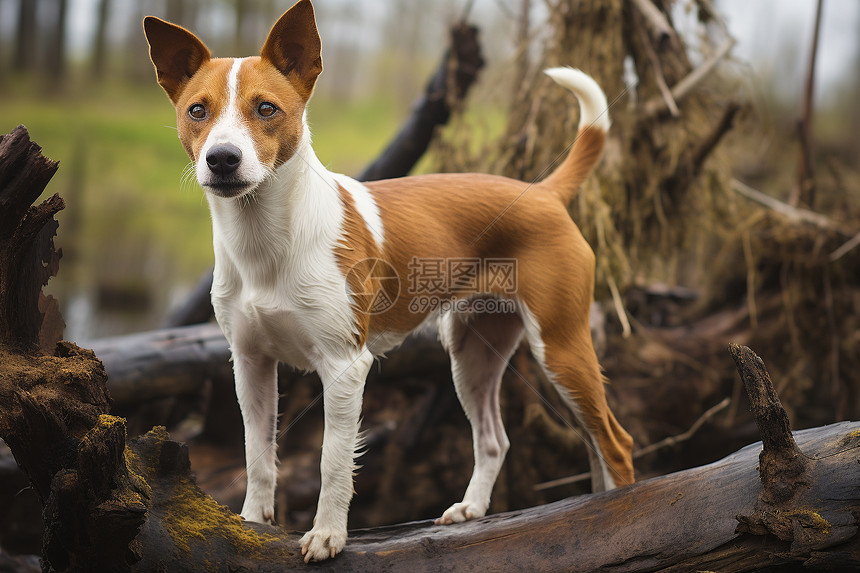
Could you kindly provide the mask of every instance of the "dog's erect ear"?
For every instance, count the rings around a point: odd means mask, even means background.
[[[150,47],[150,58],[155,67],[158,81],[172,102],[176,103],[181,92],[187,82],[202,65],[211,58],[211,54],[207,47],[193,34],[181,27],[152,16],[147,16],[143,22],[145,34]]]
[[[310,98],[317,76],[322,72],[321,44],[315,21],[314,11],[310,0],[300,0],[281,17],[273,27],[261,51],[261,58],[267,60],[286,76],[292,80],[300,95],[306,99]]]

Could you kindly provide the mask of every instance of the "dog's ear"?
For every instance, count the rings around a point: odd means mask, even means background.
[[[322,72],[321,44],[316,25],[313,8],[310,0],[300,0],[282,16],[273,27],[261,51],[261,57],[269,62],[292,81],[300,95],[306,100],[310,97],[317,77]]]
[[[147,16],[143,22],[144,32],[150,47],[150,58],[155,67],[158,82],[175,105],[184,86],[203,64],[211,58],[211,54],[207,47],[193,34],[181,27],[152,16]]]

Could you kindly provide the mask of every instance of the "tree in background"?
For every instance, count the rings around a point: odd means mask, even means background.
[[[53,32],[50,39],[46,60],[46,69],[50,82],[55,85],[61,84],[65,78],[66,74],[66,33],[68,10],[68,0],[54,0],[57,9],[53,26]]]
[[[107,26],[111,11],[112,0],[99,0],[97,11],[95,32],[93,38],[92,58],[91,67],[93,77],[98,80],[102,80],[106,72],[107,62]]]
[[[36,20],[37,6],[37,0],[19,0],[18,21],[16,31],[16,39],[13,66],[13,69],[18,72],[24,72],[33,68],[36,64],[35,52],[37,43],[37,24]]]

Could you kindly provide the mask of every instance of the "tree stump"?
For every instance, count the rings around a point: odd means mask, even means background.
[[[44,157],[39,146],[30,141],[26,127],[20,126],[7,135],[0,136],[0,344],[18,346],[29,351],[37,347],[50,352],[61,337],[64,325],[55,300],[42,294],[41,289],[57,271],[61,252],[54,250],[53,240],[58,224],[53,216],[66,206],[57,193],[37,206],[33,206],[58,168],[58,163]]]

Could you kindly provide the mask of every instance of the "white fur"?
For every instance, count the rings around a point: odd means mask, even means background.
[[[224,143],[233,143],[242,153],[242,161],[236,173],[237,178],[248,183],[252,186],[258,185],[266,178],[268,171],[266,167],[259,162],[252,135],[242,118],[238,107],[246,103],[239,100],[238,81],[238,74],[241,67],[246,58],[236,58],[231,67],[228,77],[227,100],[228,104],[216,121],[200,151],[199,158],[196,168],[197,181],[204,187],[212,181],[212,173],[209,169],[205,159],[212,146]]]
[[[610,120],[606,96],[598,84],[589,76],[580,70],[569,67],[548,68],[544,72],[557,83],[573,92],[579,98],[581,114],[578,128],[580,131],[586,127],[592,126],[605,132],[609,130]]]
[[[276,360],[319,373],[324,386],[325,426],[321,468],[321,490],[314,527],[302,540],[310,558],[325,559],[341,549],[345,543],[347,511],[352,494],[352,478],[364,381],[373,359],[367,348],[354,349],[354,336],[356,332],[346,281],[335,260],[335,247],[342,239],[343,205],[333,177],[318,160],[311,147],[307,126],[296,153],[250,194],[236,199],[207,194],[213,223],[213,240],[216,260],[212,297],[216,315],[232,350],[238,398],[245,423],[248,486],[242,516],[251,521],[272,521],[276,472],[275,411],[277,405]],[[227,112],[217,127],[219,136],[210,136],[206,143],[226,141],[239,146],[247,136],[244,127]],[[242,166],[252,172],[264,166],[244,165],[256,161],[256,154],[243,151]],[[231,70],[231,94],[236,88],[237,62]]]
[[[351,196],[358,212],[361,216],[365,224],[373,236],[378,247],[382,250],[384,239],[384,229],[378,206],[369,189],[357,180],[342,174],[332,174],[333,179],[342,186]]]

